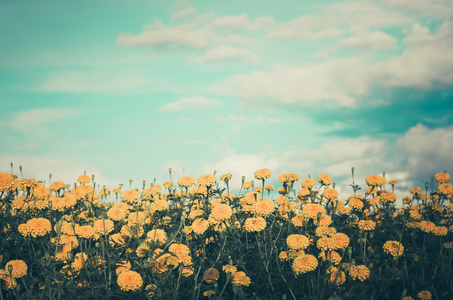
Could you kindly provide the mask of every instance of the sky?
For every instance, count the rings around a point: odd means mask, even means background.
[[[288,0],[211,1],[104,0],[90,1],[23,0],[19,1],[0,1],[0,171],[10,172],[19,175],[19,166],[23,167],[23,177],[49,181],[61,180],[72,185],[82,173],[94,174],[97,185],[115,188],[122,182],[127,188],[132,178],[132,188],[142,188],[142,181],[161,183],[170,179],[168,169],[172,168],[173,182],[182,175],[196,177],[216,171],[217,179],[224,173],[232,173],[232,188],[240,187],[242,175],[249,182],[257,169],[269,168],[273,175],[267,183],[279,186],[278,175],[284,173],[298,173],[302,179],[325,173],[332,177],[343,198],[352,195],[351,167],[355,167],[355,183],[366,189],[365,176],[386,174],[387,180],[397,180],[396,192],[400,197],[408,195],[411,187],[425,185],[436,172],[453,172],[453,0],[314,1]]]

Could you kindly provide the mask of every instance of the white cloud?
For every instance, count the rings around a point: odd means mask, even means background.
[[[261,124],[278,123],[286,121],[287,122],[292,120],[285,119],[287,120],[280,119],[282,118],[268,117],[263,115],[249,116],[243,116],[232,114],[227,115],[217,115],[215,120],[219,122],[226,122],[231,124],[231,131],[235,133],[239,133],[247,126],[251,124]]]
[[[289,104],[308,104],[323,101],[333,101],[343,106],[350,107],[356,106],[356,97],[364,95],[368,90],[371,78],[370,69],[361,58],[346,58],[333,60],[318,64],[308,64],[301,67],[281,67],[268,71],[254,71],[247,74],[234,75],[212,86],[209,91],[222,95],[229,95],[237,97],[244,102],[258,103]],[[346,74],[343,70],[349,70]]]
[[[156,81],[144,75],[127,72],[113,71],[90,71],[86,72],[70,71],[66,72],[54,72],[50,74],[46,80],[37,87],[32,90],[34,91],[48,93],[62,92],[71,93],[86,93],[84,92],[95,93],[103,92],[110,93],[114,93],[128,91],[128,92],[135,91],[139,88],[147,87]]]
[[[423,28],[418,24],[412,25],[412,30],[404,40],[404,43],[407,44],[407,48],[402,55],[390,59],[381,63],[377,66],[378,72],[383,79],[385,84],[392,86],[416,86],[424,88],[430,88],[434,83],[449,84],[453,84],[453,56],[450,52],[453,47],[453,23],[449,21],[445,21],[435,34],[430,34],[428,28]]]
[[[404,136],[399,139],[398,143],[408,154],[407,166],[406,170],[410,177],[415,178],[426,178],[426,182],[431,180],[429,179],[437,173],[446,170],[451,173],[453,170],[453,161],[451,158],[453,151],[453,126],[443,128],[429,129],[421,124],[417,124],[417,125],[409,129]]]
[[[172,17],[172,20],[178,21],[180,20],[189,18],[194,16],[197,15],[197,11],[195,8],[191,7],[190,7],[172,14],[171,19]]]
[[[453,16],[453,11],[451,5],[453,3],[443,0],[432,0],[428,1],[424,0],[384,0],[383,2],[387,4],[388,6],[400,9],[404,11],[412,11],[424,16],[432,17],[442,19],[449,18]]]
[[[339,46],[369,49],[376,50],[383,48],[387,48],[395,46],[397,42],[397,39],[381,31],[374,31],[372,32],[366,32],[351,36],[347,38],[340,40],[338,43]]]
[[[224,102],[204,97],[198,96],[196,97],[184,97],[180,99],[177,101],[168,103],[161,107],[160,110],[169,111],[177,111],[188,110],[199,109],[207,107],[220,105]]]
[[[185,143],[188,144],[195,144],[193,145],[200,144],[206,144],[206,141],[204,140],[198,139],[194,139],[196,140],[186,140]]]
[[[222,45],[211,49],[201,56],[194,57],[193,60],[200,63],[251,63],[256,62],[260,60],[260,56],[248,50],[226,46]]]

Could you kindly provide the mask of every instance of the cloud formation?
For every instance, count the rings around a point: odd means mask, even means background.
[[[200,96],[195,97],[184,97],[174,102],[170,102],[161,107],[160,110],[167,111],[175,111],[192,110],[204,108],[214,106],[220,105],[224,102]]]

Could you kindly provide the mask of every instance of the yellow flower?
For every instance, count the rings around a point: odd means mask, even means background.
[[[151,243],[156,243],[159,245],[164,245],[167,239],[167,236],[165,231],[161,229],[154,229],[150,231],[147,234],[146,242]]]
[[[209,227],[209,223],[206,219],[202,218],[198,218],[193,222],[191,227],[194,233],[200,235],[204,234]]]
[[[354,280],[358,279],[363,282],[365,280],[369,278],[370,272],[369,268],[363,265],[358,265],[356,266],[351,266],[349,270],[349,274],[353,279]]]
[[[207,297],[211,296],[215,294],[215,291],[213,290],[208,290],[204,292],[203,291],[203,296]]]
[[[261,201],[257,201],[259,202],[254,203],[253,210],[254,213],[259,216],[266,217],[264,216],[269,216],[274,210],[274,208],[275,204],[273,200],[268,199],[264,199]]]
[[[370,186],[377,187],[385,185],[386,181],[387,182],[386,178],[381,176],[375,175],[371,175],[366,178],[366,183]]]
[[[254,172],[254,175],[255,179],[260,180],[264,180],[270,178],[272,173],[271,172],[269,169],[265,168],[263,169],[261,169]]]
[[[434,177],[435,179],[439,184],[446,183],[450,180],[450,175],[447,173],[437,173]]]
[[[420,222],[420,229],[425,232],[428,233],[434,232],[434,230],[436,226],[433,222],[424,220]]]
[[[305,204],[302,209],[302,213],[306,219],[315,219],[317,220],[319,213],[321,218],[325,216],[326,214],[325,208],[322,205],[314,203],[307,203],[309,204]]]
[[[320,174],[318,177],[318,182],[322,184],[323,185],[329,185],[333,182],[332,181],[331,177],[325,174]]]
[[[298,275],[302,273],[306,273],[312,271],[316,269],[318,265],[318,261],[315,256],[314,256],[310,254],[304,254],[306,255],[301,255],[296,257],[293,262],[292,265],[294,272]]]
[[[447,227],[443,226],[436,226],[433,231],[436,236],[446,236],[448,234],[448,230]]]
[[[311,189],[315,184],[316,183],[314,179],[312,178],[308,178],[301,181],[301,187],[304,188]]]
[[[432,299],[432,296],[430,292],[426,290],[422,290],[424,291],[419,292],[417,296],[419,299],[424,300],[428,300]]]
[[[342,271],[337,267],[332,267],[327,271],[330,275],[330,281],[331,283],[335,283],[338,285],[340,285],[344,283],[346,279],[346,276],[344,272]]]
[[[121,196],[124,202],[131,204],[132,203],[136,200],[138,199],[140,193],[139,192],[137,189],[133,189],[128,191],[123,191],[121,194]]]
[[[373,230],[376,226],[376,222],[372,220],[360,220],[358,224],[358,228],[364,231],[368,231]]]
[[[137,291],[141,288],[143,284],[143,280],[140,274],[134,271],[129,270],[123,272],[118,275],[117,282],[119,286],[122,291]]]
[[[213,185],[216,181],[216,179],[214,175],[210,174],[207,174],[199,176],[198,180],[198,184],[201,186],[206,187]]]
[[[393,256],[394,258],[395,259],[403,254],[404,250],[404,248],[402,244],[396,241],[387,241],[383,246],[384,252],[385,252]]]
[[[220,222],[228,220],[232,215],[232,208],[229,206],[225,204],[218,204],[213,208],[211,212],[211,216],[215,219]]]
[[[231,265],[225,265],[222,267],[222,271],[224,271],[226,273],[231,273],[229,274],[237,272],[237,268],[235,266]]]
[[[33,218],[26,222],[27,229],[29,233],[32,237],[42,237],[49,233],[51,230],[51,224],[49,220],[44,218]]]
[[[20,278],[26,275],[28,270],[28,267],[26,263],[22,260],[10,260],[5,266],[5,270],[8,271],[8,275],[9,273],[9,266],[12,266],[12,272],[11,274],[13,278]]]
[[[247,218],[244,224],[245,229],[250,232],[258,232],[264,230],[266,226],[266,220],[263,218],[258,216],[254,216],[256,217]]]
[[[81,175],[79,176],[77,181],[80,183],[85,184],[89,183],[91,180],[91,178],[87,175]]]
[[[191,176],[182,176],[184,177],[180,177],[177,181],[177,184],[181,187],[189,188],[195,184],[195,178]]]
[[[301,250],[306,249],[309,245],[309,238],[304,235],[296,234],[292,234],[287,237],[286,242],[289,248],[293,250]]]
[[[211,268],[209,269],[208,269],[204,272],[203,277],[204,281],[208,282],[206,283],[211,283],[216,281],[218,280],[220,275],[218,270],[215,268]]]
[[[232,179],[232,175],[229,173],[225,173],[227,174],[224,174],[220,176],[220,180],[225,181],[223,182],[228,181]]]

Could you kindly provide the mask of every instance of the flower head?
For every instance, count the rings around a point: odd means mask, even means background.
[[[29,234],[33,237],[42,237],[49,233],[51,230],[51,224],[49,220],[44,218],[34,218],[29,220],[28,220],[26,224]]]
[[[9,266],[12,266],[12,271],[11,273],[13,278],[20,278],[26,275],[28,270],[28,267],[26,263],[22,260],[10,260],[5,266],[5,270],[8,270]]]
[[[307,248],[309,244],[309,239],[305,235],[297,234],[292,234],[287,237],[286,242],[289,248],[293,250],[302,250]]]
[[[123,272],[122,272],[118,275],[117,282],[119,286],[122,291],[137,291],[141,288],[143,284],[143,280],[140,274],[134,271],[128,270]]]
[[[316,269],[318,265],[318,261],[315,256],[314,256],[310,254],[304,254],[306,255],[301,255],[296,257],[293,262],[292,265],[294,272],[298,275],[302,273],[306,273],[312,271]]]
[[[272,173],[271,172],[269,169],[265,168],[263,169],[261,169],[254,172],[255,179],[260,180],[264,180],[270,178]]]
[[[403,254],[404,250],[404,248],[402,244],[396,241],[387,241],[383,246],[384,252],[385,252],[393,256],[394,258],[395,259]]]
[[[214,175],[210,174],[207,174],[199,176],[198,180],[198,184],[205,187],[212,186],[216,181],[216,179]]]

